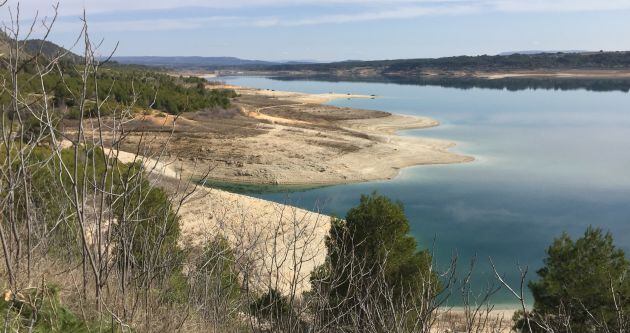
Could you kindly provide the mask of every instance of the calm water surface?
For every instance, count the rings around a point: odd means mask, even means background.
[[[459,143],[454,151],[473,156],[478,160],[467,164],[442,166],[423,166],[404,169],[394,180],[285,192],[249,193],[255,196],[343,216],[349,208],[357,204],[361,194],[376,191],[403,202],[412,227],[412,232],[422,247],[433,247],[438,265],[445,268],[454,254],[458,255],[462,269],[473,258],[477,258],[475,285],[480,288],[493,280],[488,263],[489,256],[512,284],[518,281],[517,265],[529,265],[531,278],[535,270],[541,266],[546,247],[563,231],[577,237],[590,225],[601,227],[613,234],[617,245],[630,252],[630,94],[622,92],[607,92],[536,90],[511,91],[474,88],[466,90],[439,87],[373,83],[344,83],[305,81],[283,81],[253,77],[225,78],[228,83],[252,87],[315,93],[335,92],[378,95],[378,99],[335,100],[332,105],[380,110],[403,114],[429,116],[440,121],[442,125],[432,129],[404,131],[401,135],[443,138]],[[498,303],[514,303],[507,293],[499,293],[493,300]]]

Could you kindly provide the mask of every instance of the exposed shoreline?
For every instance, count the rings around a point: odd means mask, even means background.
[[[471,79],[492,80],[510,78],[537,79],[600,79],[604,80],[625,79],[630,79],[630,70],[624,69],[574,69],[552,70],[545,69],[531,70],[446,70],[430,69],[383,73],[374,68],[355,68],[325,71],[306,70],[264,71],[254,70],[244,71],[222,70],[215,71],[212,75],[217,78],[224,76],[279,76],[297,79],[315,77],[335,77],[339,79],[346,79],[350,78],[359,79],[395,78],[411,80],[416,79]]]
[[[235,127],[236,120],[242,118],[237,128],[224,135],[209,135],[224,119],[212,119],[200,113],[181,116],[174,130],[188,136],[174,139],[169,147],[172,151],[169,162],[174,164],[184,177],[190,177],[204,168],[211,170],[208,176],[210,180],[227,183],[257,185],[320,186],[346,184],[391,179],[398,175],[402,168],[420,165],[453,164],[471,162],[474,158],[449,151],[456,143],[439,139],[401,136],[396,133],[402,130],[428,128],[438,126],[438,122],[430,118],[390,114],[386,112],[334,107],[323,103],[340,98],[378,98],[374,96],[341,93],[311,94],[229,86],[222,87],[236,89],[239,96],[235,101],[241,114],[230,119],[230,126]],[[145,116],[142,121],[168,123],[170,119],[154,119]]]

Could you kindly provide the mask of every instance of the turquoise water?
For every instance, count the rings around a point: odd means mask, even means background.
[[[610,92],[538,90],[461,89],[430,86],[351,82],[283,81],[253,77],[225,78],[228,83],[244,86],[315,93],[335,92],[378,95],[378,99],[335,100],[332,105],[381,110],[395,113],[429,116],[440,121],[442,125],[432,129],[404,131],[402,135],[434,137],[456,141],[459,145],[453,150],[476,157],[476,162],[458,165],[413,167],[405,169],[393,180],[321,188],[309,190],[259,192],[245,189],[255,196],[343,216],[350,207],[356,205],[361,194],[376,191],[403,202],[412,227],[412,233],[423,247],[433,248],[438,265],[445,268],[454,254],[459,257],[459,267],[464,270],[471,258],[477,257],[475,286],[479,288],[494,281],[488,263],[489,256],[512,284],[518,283],[517,265],[528,265],[531,278],[542,263],[546,248],[554,238],[566,231],[573,236],[578,236],[591,224],[612,232],[617,245],[630,252],[630,94],[617,91]],[[499,293],[493,300],[497,303],[514,303],[507,293]]]

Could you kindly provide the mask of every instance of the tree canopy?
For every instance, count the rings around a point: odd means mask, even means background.
[[[323,294],[331,308],[355,309],[347,312],[356,311],[349,320],[371,315],[366,313],[384,305],[391,306],[430,299],[440,289],[437,277],[431,269],[432,257],[428,251],[419,249],[415,239],[409,234],[410,228],[401,203],[392,201],[384,196],[374,193],[361,196],[359,205],[348,212],[345,220],[333,218],[330,233],[326,241],[328,254],[326,263],[315,271],[312,278],[314,290]],[[383,293],[384,288],[392,292]]]
[[[581,238],[573,240],[566,233],[556,239],[547,250],[547,256],[544,261],[544,265],[537,273],[539,280],[530,282],[529,285],[535,301],[533,309],[534,314],[553,322],[554,317],[562,316],[570,319],[573,330],[579,332],[593,331],[603,324],[612,328],[617,327],[620,312],[616,310],[618,308],[627,315],[627,308],[630,303],[630,279],[626,276],[630,271],[630,264],[625,257],[624,251],[615,247],[611,233],[605,233],[600,229],[589,227]]]

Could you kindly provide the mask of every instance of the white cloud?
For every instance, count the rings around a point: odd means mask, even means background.
[[[326,15],[309,18],[293,20],[276,21],[274,25],[285,26],[299,26],[325,24],[339,24],[344,23],[394,19],[408,19],[430,15],[454,15],[475,12],[477,8],[469,6],[457,5],[459,6],[434,8],[432,7],[404,7],[381,11],[363,12],[352,14]]]
[[[122,12],[152,10],[164,10],[193,7],[234,9],[241,8],[256,8],[285,6],[296,7],[307,5],[329,6],[340,5],[354,5],[358,8],[380,7],[385,8],[412,6],[424,6],[429,7],[437,5],[447,7],[467,6],[476,8],[480,10],[503,11],[590,11],[630,9],[630,0],[233,0],[229,1],[223,0],[83,0],[59,0],[60,8],[62,15],[73,15],[80,14],[84,7],[91,14],[110,12]],[[58,1],[56,0],[10,0],[8,4],[13,7],[19,2],[23,13],[32,13],[38,10],[43,13],[50,14],[52,6]]]
[[[496,11],[519,12],[557,12],[580,11],[597,11],[620,10],[630,9],[630,1],[626,0],[525,0],[495,0],[493,1],[487,1],[487,4]]]
[[[105,31],[114,32],[123,31],[121,32],[140,31],[160,31],[183,30],[199,29],[210,24],[229,24],[229,22],[238,22],[242,20],[241,18],[228,16],[211,16],[213,17],[178,19],[162,19],[140,20],[116,21],[101,21],[89,22],[89,31],[94,32],[100,32]],[[80,30],[81,22],[62,22],[55,25],[55,32],[75,32]]]
[[[298,26],[360,22],[399,19],[409,19],[432,15],[461,15],[479,12],[552,12],[630,10],[630,0],[230,0],[59,0],[61,16],[77,17],[85,7],[90,15],[119,12],[128,14],[129,19],[91,21],[91,31],[141,31],[197,29],[208,26],[250,26],[255,27]],[[133,11],[155,10],[164,12],[171,9],[196,8],[198,7],[227,9],[229,16],[192,17],[174,18],[164,18],[163,12],[160,19],[133,18]],[[51,15],[54,2],[47,0],[30,0],[19,3],[24,17],[32,16],[36,10],[40,10],[40,16]],[[238,10],[245,8],[272,8],[260,16],[245,16]],[[300,12],[300,6],[306,5],[324,6],[324,10],[315,15]],[[291,7],[292,15],[268,16],[277,7]],[[65,21],[59,25],[62,30],[76,30],[76,25]],[[9,17],[6,5],[0,17],[6,21]],[[14,7],[18,0],[10,0],[8,5]],[[349,7],[354,7],[353,12],[348,12]],[[343,11],[338,6],[345,5]]]

